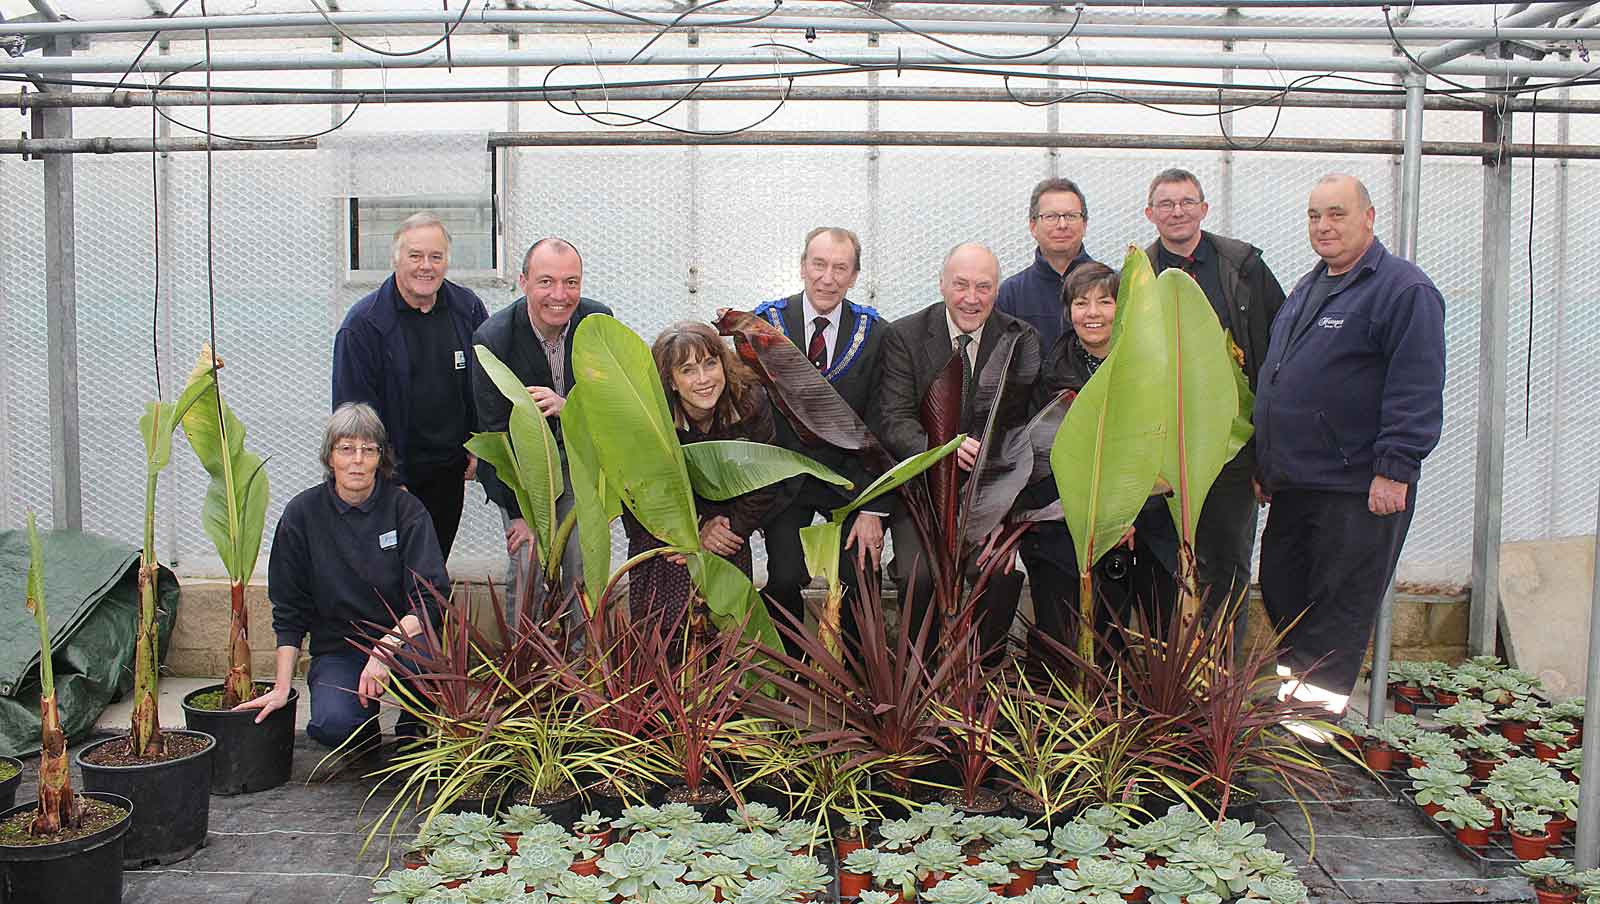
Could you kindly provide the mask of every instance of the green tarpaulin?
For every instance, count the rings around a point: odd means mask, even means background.
[[[40,534],[45,569],[44,582],[58,699],[64,731],[74,741],[90,732],[107,704],[130,690],[138,608],[138,548],[77,531],[47,531]],[[24,531],[0,531],[0,696],[0,754],[23,756],[37,753],[39,741],[38,629],[25,604],[29,551]],[[175,619],[179,596],[175,575],[162,567],[158,581],[158,627],[163,654]]]

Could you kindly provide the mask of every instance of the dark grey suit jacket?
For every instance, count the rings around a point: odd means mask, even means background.
[[[945,304],[941,301],[891,324],[884,341],[882,377],[876,431],[892,455],[902,460],[926,450],[929,443],[919,417],[920,404],[931,383],[955,354],[946,322]],[[1016,334],[1017,341],[1007,382],[1011,387],[1000,395],[1007,407],[1001,413],[996,427],[1005,428],[1019,424],[1026,415],[1027,399],[1039,373],[1041,358],[1038,333],[1032,326],[995,308],[986,321],[973,365],[974,375],[981,374],[1003,335]],[[988,412],[974,411],[972,394],[976,392],[978,380],[974,379],[962,420],[972,433],[981,429]]]

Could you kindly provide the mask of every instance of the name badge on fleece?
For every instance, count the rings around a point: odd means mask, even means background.
[[[459,349],[454,352],[454,369],[461,370],[466,368],[466,360],[464,351]]]
[[[380,535],[379,540],[380,549],[391,549],[397,547],[397,530],[390,530]]]

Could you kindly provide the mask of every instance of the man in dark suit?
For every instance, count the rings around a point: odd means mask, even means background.
[[[956,451],[958,473],[965,479],[975,466],[988,411],[977,411],[978,379],[1005,335],[1014,335],[1016,345],[1006,383],[1029,388],[1036,381],[1041,358],[1038,333],[1030,324],[994,308],[1000,281],[998,259],[985,245],[967,242],[952,249],[944,262],[939,285],[943,300],[891,324],[884,342],[878,433],[890,453],[902,460],[930,448],[918,411],[929,388],[954,355],[962,358],[966,376],[960,427],[969,437]],[[932,594],[931,579],[918,536],[908,517],[898,515],[893,524],[896,579],[906,598],[907,625],[917,626],[925,615]],[[990,646],[1004,639],[1014,617],[1023,578],[1020,572],[993,574],[978,607],[983,641]],[[997,420],[996,430],[1017,425],[1026,412],[1021,410]],[[961,564],[970,580],[977,570],[973,555]],[[1023,399],[1025,408],[1026,392],[1004,392],[1000,398]]]
[[[572,360],[573,337],[580,320],[593,313],[612,314],[610,307],[581,295],[583,260],[574,246],[560,238],[544,238],[534,243],[527,252],[517,284],[524,295],[486,320],[473,335],[473,345],[484,345],[515,373],[548,421],[562,454],[563,479],[568,477],[559,414],[574,383]],[[527,570],[532,537],[511,491],[485,462],[479,462],[479,477],[489,498],[501,508],[511,563],[507,584],[507,601],[515,600],[520,580]],[[512,405],[487,376],[473,354],[472,383],[479,432],[505,431],[508,425]],[[568,540],[563,561],[563,585],[569,589],[581,571],[576,531]],[[570,489],[557,500],[557,516],[564,517],[573,504]]]
[[[873,420],[881,369],[880,352],[888,325],[875,310],[846,298],[860,272],[860,240],[853,231],[837,227],[818,227],[807,234],[800,259],[803,292],[758,306],[753,312],[784,332],[807,355],[848,405],[869,425]],[[800,619],[804,613],[802,591],[812,578],[806,567],[799,531],[815,519],[849,502],[850,495],[811,476],[801,476],[785,487],[791,501],[777,509],[763,529],[769,558],[765,594]],[[878,570],[884,536],[883,512],[858,512],[845,522],[845,550],[855,553],[842,572],[847,594],[854,594],[861,573]],[[828,445],[804,445],[786,419],[778,417],[778,444],[809,456],[850,479],[859,493],[878,475],[870,474],[861,457]]]

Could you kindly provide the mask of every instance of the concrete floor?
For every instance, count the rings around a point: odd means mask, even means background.
[[[362,855],[367,828],[390,800],[389,793],[353,772],[330,774],[322,763],[324,752],[301,734],[297,741],[292,780],[283,787],[254,795],[212,798],[208,845],[186,862],[125,874],[126,904],[348,904],[367,901],[371,877],[378,873],[389,850],[397,857],[404,839],[392,845],[382,838]],[[1434,904],[1533,900],[1527,882],[1517,877],[1485,877],[1418,813],[1361,770],[1342,764],[1335,767],[1339,787],[1327,800],[1307,802],[1306,809],[1284,796],[1264,796],[1257,819],[1270,845],[1295,861],[1316,902],[1375,904]],[[163,681],[163,724],[182,725],[176,701],[206,681],[173,679]],[[99,722],[108,733],[128,724],[126,704],[112,707]],[[29,798],[37,761],[29,763],[19,800]],[[302,703],[298,719],[303,729],[308,708]]]

